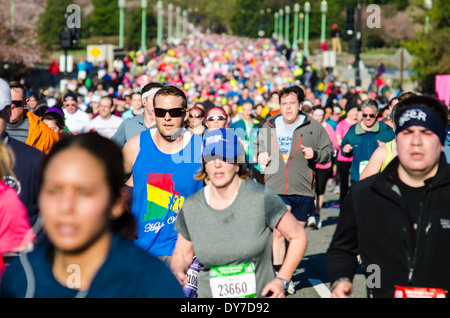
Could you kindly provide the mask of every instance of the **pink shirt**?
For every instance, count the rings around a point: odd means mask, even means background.
[[[34,235],[28,219],[26,208],[20,200],[15,190],[6,185],[4,182],[0,181],[0,254],[8,253],[26,245],[30,243],[34,240]]]
[[[338,142],[337,139],[336,134],[332,126],[325,122],[321,122],[322,126],[324,127],[328,134],[332,142],[333,148],[334,150],[338,150],[339,148]],[[332,164],[330,159],[330,161],[328,163],[324,164],[316,164],[316,168],[321,169],[326,169],[330,168]]]
[[[342,140],[347,133],[350,128],[353,124],[349,123],[346,119],[342,119],[344,120],[339,121],[336,127],[336,135],[340,135],[341,139]],[[339,149],[338,153],[337,158],[338,161],[351,162],[353,158],[354,157],[346,157],[341,154],[341,150]]]

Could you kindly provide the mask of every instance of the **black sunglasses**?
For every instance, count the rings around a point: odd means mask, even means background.
[[[216,115],[218,116],[211,116],[207,117],[207,121],[212,121],[216,120],[220,121],[222,120],[226,120],[226,117],[221,115]]]
[[[189,114],[189,118],[200,118],[204,116],[200,114]]]
[[[14,105],[16,107],[22,107],[24,103],[23,101],[19,100],[13,100],[12,102],[11,100],[11,105]]]
[[[362,114],[362,117],[366,118],[367,117],[374,118],[377,116],[374,114]]]
[[[178,117],[182,117],[184,114],[185,109],[183,108],[164,109],[160,108],[154,108],[155,114],[156,117],[163,118],[165,117],[168,112],[171,118],[172,116],[173,118]]]

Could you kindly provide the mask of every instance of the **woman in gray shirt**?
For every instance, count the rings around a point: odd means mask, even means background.
[[[261,297],[284,297],[287,285],[304,254],[307,243],[306,233],[286,207],[284,203],[274,191],[248,178],[248,172],[244,167],[244,151],[237,137],[232,130],[223,128],[207,132],[203,140],[203,168],[195,178],[209,181],[206,187],[186,199],[177,219],[175,228],[179,233],[176,246],[172,256],[171,267],[175,275],[183,285],[187,283],[186,273],[192,262],[194,253],[201,265],[198,281],[198,298],[244,297],[248,298]],[[289,242],[285,260],[276,277],[272,265],[272,232],[276,227]]]

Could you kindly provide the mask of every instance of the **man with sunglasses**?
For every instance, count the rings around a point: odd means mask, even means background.
[[[63,102],[63,110],[65,118],[65,122],[67,127],[73,135],[74,134],[87,133],[90,129],[90,122],[91,120],[88,113],[78,108],[78,98],[76,94],[70,91],[64,95]]]
[[[32,227],[37,220],[39,215],[38,210],[38,199],[40,187],[39,185],[40,171],[40,163],[44,156],[44,153],[38,149],[16,139],[11,137],[6,130],[8,123],[13,115],[11,110],[17,106],[11,104],[13,101],[10,87],[5,80],[0,79],[0,142],[9,146],[13,151],[15,158],[15,163],[13,169],[14,175],[6,175],[3,181],[16,190],[21,200],[24,204],[27,210],[30,223]],[[15,93],[13,99],[18,98]]]
[[[203,182],[195,180],[194,176],[201,167],[201,152],[202,138],[184,129],[184,123],[188,116],[187,107],[187,99],[183,91],[173,86],[165,86],[156,92],[153,101],[153,111],[157,127],[150,128],[131,138],[123,148],[125,173],[131,173],[131,177],[127,182],[128,187],[133,187],[131,211],[137,221],[137,238],[135,242],[138,246],[154,256],[169,264],[178,234],[174,229],[177,213],[181,208],[185,198],[203,188]]]
[[[26,90],[24,86],[17,82],[10,82],[10,90],[12,102],[11,105],[11,114],[6,129],[9,136],[47,153],[49,152],[55,142],[59,141],[59,136],[43,122],[41,122],[37,116],[27,109],[27,101]]]
[[[381,121],[377,120],[378,105],[376,100],[372,99],[367,99],[361,104],[362,118],[358,123],[352,125],[342,141],[341,152],[343,156],[349,157],[353,156],[350,172],[350,179],[352,184],[358,182],[361,174],[365,167],[368,163],[372,154],[377,148],[379,146],[379,142],[389,142],[395,138],[395,133],[393,129]]]

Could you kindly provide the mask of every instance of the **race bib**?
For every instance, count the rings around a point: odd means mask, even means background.
[[[433,288],[408,287],[400,286],[396,286],[395,292],[394,294],[394,298],[446,298],[446,293],[443,289]]]
[[[213,298],[256,298],[257,295],[256,290],[256,281],[255,268],[253,263],[245,263],[247,264],[230,265],[226,266],[212,267],[210,270],[210,286]]]
[[[359,175],[361,175],[363,171],[368,164],[370,162],[367,160],[363,160],[365,161],[361,161],[359,165]]]

